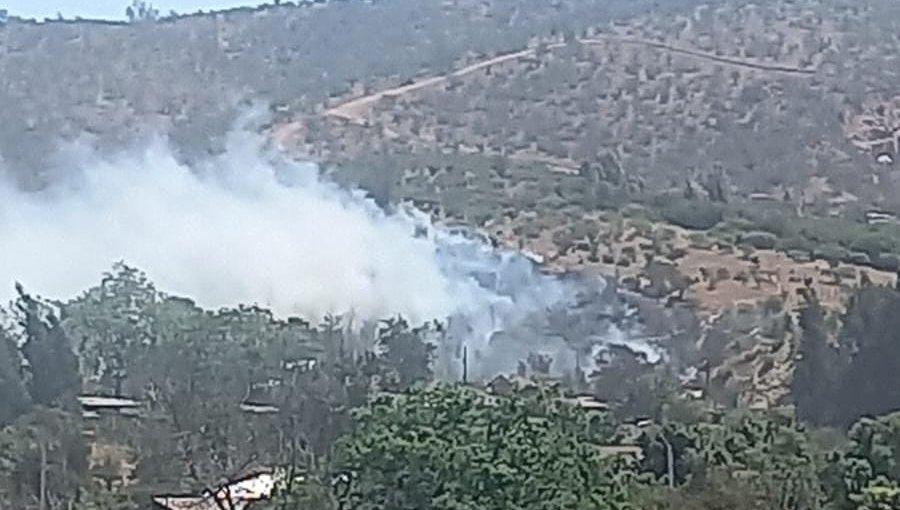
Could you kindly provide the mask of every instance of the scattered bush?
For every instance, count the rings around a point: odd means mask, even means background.
[[[802,263],[808,262],[812,260],[810,252],[801,250],[788,250],[786,253],[788,257],[795,261],[795,262]]]
[[[658,230],[660,239],[664,241],[673,241],[676,237],[676,233],[672,228],[663,227]]]
[[[691,247],[699,249],[709,249],[712,247],[713,241],[708,237],[704,234],[699,232],[695,232],[688,235],[687,238]]]
[[[869,257],[874,259],[884,252],[890,252],[894,247],[894,243],[890,242],[892,240],[884,235],[873,232],[867,232],[852,240],[849,244],[850,251],[861,252],[869,255]]]
[[[754,248],[767,250],[775,247],[778,238],[773,234],[768,232],[751,232],[749,233],[741,234],[739,237],[739,243],[748,245]]]
[[[574,243],[570,232],[563,230],[556,230],[552,236],[552,240],[559,253],[564,255],[570,251]]]
[[[848,252],[842,247],[834,245],[825,245],[813,250],[812,257],[818,260],[823,260],[829,263],[830,266],[837,266],[839,262],[846,259]]]
[[[763,306],[763,310],[765,314],[769,315],[773,315],[779,313],[784,310],[784,301],[779,297],[775,296],[771,296],[764,301]]]
[[[684,248],[676,247],[672,247],[668,252],[668,258],[672,260],[678,260],[686,256],[687,252]]]
[[[857,272],[856,268],[848,266],[844,266],[842,267],[836,268],[834,272],[837,277],[844,279],[857,279]]]
[[[664,219],[676,225],[693,230],[707,230],[712,228],[721,222],[723,218],[723,212],[721,206],[717,204],[706,202],[683,200],[677,200],[662,206],[660,212]]]
[[[848,252],[845,261],[848,263],[859,265],[871,265],[871,257],[867,253],[861,252]]]
[[[629,226],[633,228],[642,236],[649,236],[653,231],[653,224],[648,220],[644,218],[633,218],[628,221]]]
[[[871,267],[880,270],[894,272],[900,270],[900,255],[889,253],[881,254],[874,258],[871,263]]]
[[[778,248],[786,252],[794,251],[810,253],[815,249],[815,244],[807,239],[800,237],[791,237],[789,238],[780,240],[778,244]]]

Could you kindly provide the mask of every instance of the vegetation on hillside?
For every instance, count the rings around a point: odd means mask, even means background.
[[[298,319],[282,320],[257,307],[206,312],[186,299],[161,294],[139,271],[120,264],[101,283],[70,302],[54,303],[21,291],[15,307],[5,313],[16,322],[3,332],[5,349],[0,382],[1,503],[12,508],[65,508],[72,503],[107,510],[146,505],[153,494],[211,489],[261,465],[289,473],[268,505],[274,508],[474,508],[712,508],[892,508],[900,473],[892,464],[897,417],[860,418],[900,408],[888,382],[895,372],[890,360],[890,323],[872,317],[891,317],[900,305],[897,291],[885,288],[863,289],[841,322],[837,349],[820,343],[833,332],[813,299],[801,318],[803,355],[794,386],[799,421],[779,412],[752,412],[686,396],[666,364],[652,364],[622,355],[608,358],[598,373],[586,375],[595,384],[593,394],[611,404],[610,410],[581,408],[572,398],[574,379],[517,381],[509,391],[432,380],[430,348],[422,332],[397,319],[384,322],[371,336],[347,331],[331,316],[316,328]],[[83,392],[136,398],[140,409],[132,416],[84,415],[75,397]],[[842,426],[848,435],[817,430],[820,425]],[[263,414],[246,411],[248,403],[273,407]],[[841,353],[851,350],[857,354],[846,361]],[[639,388],[639,394],[611,389]]]
[[[384,209],[408,200],[440,222],[462,222],[481,229],[493,241],[528,250],[548,271],[599,270],[628,305],[602,314],[637,316],[643,332],[666,352],[657,363],[625,344],[596,353],[595,365],[550,377],[550,359],[536,352],[521,361],[505,392],[483,381],[436,381],[436,324],[409,324],[402,316],[352,328],[336,315],[315,324],[250,305],[211,311],[160,291],[139,270],[120,263],[97,285],[65,303],[34,295],[19,285],[15,301],[0,311],[0,508],[126,510],[149,507],[157,494],[207,494],[219,510],[239,507],[218,489],[232,480],[267,469],[279,474],[275,495],[252,508],[335,510],[613,509],[900,510],[900,392],[897,388],[900,246],[900,182],[894,174],[900,106],[894,91],[900,10],[895,0],[653,2],[596,0],[292,2],[211,14],[161,16],[147,2],[133,2],[127,24],[62,20],[34,23],[0,14],[0,169],[28,188],[40,188],[67,164],[53,162],[53,143],[76,140],[105,150],[158,134],[170,138],[188,162],[220,151],[230,119],[251,100],[270,103],[272,144],[301,158],[314,158],[338,183],[363,187]],[[126,398],[128,409],[93,409],[80,396]],[[565,341],[584,341],[574,326]]]

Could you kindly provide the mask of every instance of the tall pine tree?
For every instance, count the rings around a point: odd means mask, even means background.
[[[68,338],[58,318],[48,306],[26,293],[20,284],[16,285],[19,296],[17,305],[20,315],[20,322],[26,337],[22,351],[27,362],[30,375],[27,386],[33,402],[38,405],[50,406],[67,404],[80,392],[80,379],[78,371],[78,362]]]
[[[29,399],[22,376],[22,365],[17,346],[11,336],[4,329],[0,328],[0,428],[11,423],[19,416],[27,412],[30,404]]]

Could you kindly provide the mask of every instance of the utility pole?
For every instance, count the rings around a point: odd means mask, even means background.
[[[39,482],[39,510],[46,510],[46,488],[47,482],[46,478],[47,464],[47,451],[46,444],[40,440],[39,445],[41,457],[40,463]]]
[[[463,384],[467,384],[468,378],[468,364],[467,360],[468,356],[467,355],[468,351],[467,350],[467,346],[463,345],[462,369],[462,380]]]

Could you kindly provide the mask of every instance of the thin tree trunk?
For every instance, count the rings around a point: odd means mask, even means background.
[[[41,458],[40,469],[39,494],[39,510],[46,510],[46,487],[47,455],[45,443],[41,442],[40,445]]]

